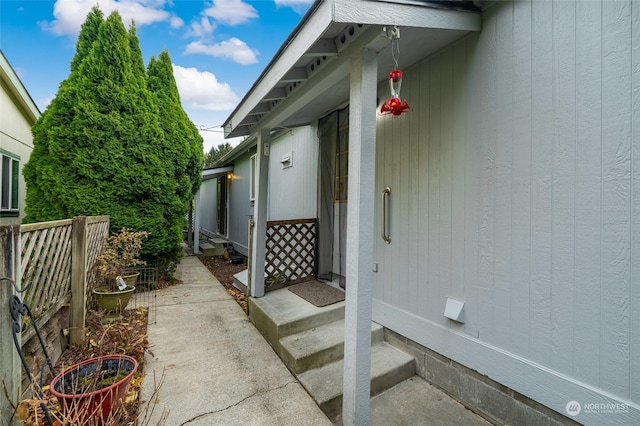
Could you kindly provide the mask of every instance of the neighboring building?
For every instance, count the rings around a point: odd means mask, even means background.
[[[33,148],[31,128],[40,116],[40,111],[6,58],[0,50],[0,80],[2,88],[2,94],[0,100],[0,175],[1,179],[0,194],[0,225],[20,224],[24,214],[26,187],[22,172],[23,165],[28,161]]]
[[[250,138],[243,141],[231,151],[222,157],[213,168],[203,170],[202,175],[203,183],[196,197],[196,216],[195,221],[200,234],[212,238],[221,237],[233,245],[235,250],[244,255],[248,256],[248,223],[253,213],[252,183],[253,179],[252,168],[255,158],[255,139]],[[198,244],[199,234],[194,243]]]
[[[299,192],[287,195],[291,184],[277,164],[287,156],[276,152],[280,129],[318,128],[319,142],[310,138],[307,147],[318,147],[316,198],[322,200],[323,177],[333,181],[332,201],[347,205],[346,272],[345,411],[353,408],[367,364],[355,347],[360,336],[370,333],[370,318],[386,328],[389,340],[416,355],[418,373],[474,409],[508,424],[554,424],[572,419],[587,425],[640,424],[640,150],[640,9],[634,1],[520,1],[472,2],[327,0],[316,1],[224,125],[227,137],[249,136],[257,144],[255,206],[245,214],[254,216],[251,294],[258,298],[265,294],[266,232],[276,199],[279,215],[298,208],[300,194],[314,186],[296,180]],[[387,75],[394,67],[394,52],[404,75],[401,92],[412,108],[397,118],[379,113],[389,94]],[[347,136],[346,152],[337,143],[329,179],[323,173],[322,147]],[[323,136],[327,117],[349,105],[347,125],[338,118],[333,142]],[[322,231],[323,201],[318,201],[319,243],[337,230]],[[391,48],[392,25],[400,26],[399,57]],[[341,275],[334,263],[343,261],[334,254],[332,272]]]
[[[248,238],[249,222],[253,215],[256,186],[256,138],[248,138],[219,160],[213,168],[202,171],[203,182],[197,198],[197,221],[201,235],[214,238],[221,237],[233,244],[235,250],[244,255],[248,255]],[[268,217],[269,221],[312,218],[316,217],[317,191],[317,150],[318,144],[315,127],[306,126],[280,132],[271,143],[271,165],[270,170],[271,194]]]

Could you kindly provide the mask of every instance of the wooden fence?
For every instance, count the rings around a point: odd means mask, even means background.
[[[30,307],[40,328],[65,304],[72,301],[72,270],[75,265],[85,277],[77,277],[84,282],[83,289],[92,276],[88,276],[108,234],[109,216],[96,216],[94,217],[80,217],[72,219],[21,225],[21,265],[23,286],[29,286],[24,296],[24,302]],[[74,328],[84,328],[84,320],[75,322],[81,318],[73,318],[74,310],[72,307],[72,335]],[[22,336],[24,342],[34,334],[33,327],[27,327]],[[74,265],[74,254],[78,257],[84,257],[84,261]],[[81,311],[75,311],[76,315],[83,315]],[[74,246],[77,253],[73,253]]]
[[[80,343],[84,336],[87,282],[91,279],[91,269],[109,231],[109,216],[88,217],[84,216],[72,219],[24,225],[0,226],[0,301],[0,362],[3,384],[13,401],[17,401],[21,393],[21,365],[12,337],[12,321],[8,307],[8,301],[15,292],[14,285],[26,291],[21,296],[34,314],[37,325],[41,327],[60,310],[64,304],[71,303],[70,343]],[[8,423],[11,409],[3,396],[0,400],[0,422]],[[35,332],[28,324],[19,339],[25,343]]]

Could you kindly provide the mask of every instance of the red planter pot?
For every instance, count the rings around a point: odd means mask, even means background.
[[[108,355],[87,360],[72,366],[55,377],[50,384],[50,391],[57,399],[66,416],[72,419],[80,421],[91,419],[106,421],[109,417],[111,412],[117,410],[126,393],[128,384],[137,370],[138,364],[134,358],[126,355]],[[124,377],[112,384],[101,389],[91,390],[97,388],[94,384],[88,391],[80,392],[84,382],[95,382],[93,375],[98,374],[108,376],[114,372],[122,371]],[[89,375],[90,379],[84,380]]]

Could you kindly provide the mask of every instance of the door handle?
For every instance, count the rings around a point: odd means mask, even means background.
[[[386,186],[382,193],[382,218],[381,235],[386,244],[390,244],[391,239],[387,232],[387,225],[388,227],[387,218],[388,202],[391,192],[391,188]]]

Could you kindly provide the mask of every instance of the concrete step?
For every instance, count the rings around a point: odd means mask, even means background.
[[[266,293],[262,298],[249,298],[249,312],[252,321],[270,343],[275,347],[281,338],[298,333],[339,320],[344,319],[344,301],[321,307],[317,307],[305,301],[287,289],[282,289]]]
[[[246,269],[234,274],[233,279],[233,286],[237,289],[245,293],[246,293],[248,280],[248,270]]]
[[[345,327],[344,318],[324,325],[318,326],[308,330],[292,335],[280,339],[280,343],[283,348],[283,360],[290,370],[297,374],[314,368],[318,368],[329,363],[342,359],[344,351],[344,333]],[[384,341],[384,334],[383,327],[378,324],[372,322],[372,344],[376,344]]]
[[[201,253],[206,256],[218,256],[216,248],[213,244],[209,243],[199,243],[201,244],[197,247],[200,247],[200,253]]]
[[[379,343],[371,347],[371,396],[376,395],[415,375],[415,361],[413,357],[385,343]],[[342,408],[343,372],[344,365],[342,359],[319,368],[307,371],[297,375],[299,381],[316,402],[326,415],[330,418],[340,413]]]

